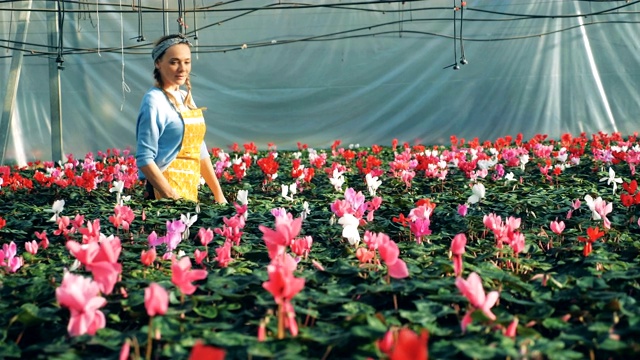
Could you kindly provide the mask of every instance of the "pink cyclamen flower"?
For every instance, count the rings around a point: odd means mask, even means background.
[[[282,217],[287,218],[287,210],[281,207],[279,208],[274,208],[270,211],[272,215],[276,218]]]
[[[465,248],[467,240],[466,235],[462,233],[455,235],[452,241],[451,247],[451,251],[453,256],[454,270],[455,276],[461,276],[463,268],[462,256],[465,252]]]
[[[550,227],[552,231],[558,235],[559,235],[564,231],[565,227],[565,223],[562,221],[553,221],[550,223]]]
[[[104,314],[98,309],[106,305],[107,301],[103,297],[99,296],[100,290],[98,284],[89,278],[87,278],[67,272],[64,276],[61,285],[56,290],[56,298],[59,304],[69,309],[71,317],[67,328],[70,336],[77,336],[85,334],[94,335],[96,331],[105,327],[106,321]]]
[[[86,244],[81,244],[72,240],[67,241],[66,246],[70,253],[84,265],[91,264],[96,256],[100,250],[100,246],[98,243],[94,242]]]
[[[165,238],[163,237],[158,237],[156,232],[154,231],[153,231],[148,235],[147,239],[150,247],[154,247],[158,246],[162,244]]]
[[[23,265],[23,258],[15,255],[17,255],[17,246],[12,240],[9,244],[4,244],[0,253],[0,266],[4,266],[8,267],[9,272],[14,273]]]
[[[491,213],[483,216],[483,223],[488,229],[493,231],[499,228],[502,223],[501,217],[495,214],[495,213]]]
[[[516,255],[520,253],[524,250],[525,246],[525,238],[524,234],[520,233],[512,233],[510,236],[510,242],[509,244]]]
[[[47,236],[46,231],[44,231],[40,233],[36,231],[34,234],[40,241],[39,245],[44,249],[47,249],[49,245],[49,241]]]
[[[362,264],[368,263],[368,262],[372,261],[375,255],[375,250],[370,250],[364,247],[359,247],[356,251],[356,257],[360,262]]]
[[[298,293],[304,288],[305,280],[304,278],[296,278],[293,274],[297,266],[297,263],[293,257],[286,252],[283,256],[272,260],[270,264],[267,267],[267,271],[269,279],[262,284],[263,288],[270,292],[273,296],[276,303],[281,304],[288,302]]]
[[[463,317],[460,324],[462,332],[464,333],[469,324],[470,324],[473,322],[472,315],[471,317],[472,313],[471,311],[467,311]]]
[[[269,228],[261,225],[259,228],[263,233],[264,242],[277,244],[281,246],[289,246],[294,239],[300,232],[302,222],[302,218],[293,219],[286,216],[278,216],[275,220],[275,231]]]
[[[141,254],[141,260],[142,264],[146,266],[150,266],[155,260],[157,256],[157,254],[155,248],[152,248],[147,251],[143,250]]]
[[[6,259],[10,259],[16,256],[17,254],[17,245],[12,241],[8,244],[3,244],[3,252]]]
[[[505,220],[505,223],[509,231],[512,232],[519,228],[521,224],[521,220],[520,218],[516,218],[512,216],[511,216]]]
[[[167,291],[163,287],[153,281],[145,290],[144,301],[145,307],[147,312],[150,317],[157,315],[163,315],[167,313],[169,302],[169,296]]]
[[[119,356],[119,360],[125,360],[129,359],[131,344],[130,340],[128,339],[126,339],[121,348],[120,354]]]
[[[378,249],[381,259],[386,263],[388,270],[389,276],[397,279],[409,277],[408,269],[406,264],[403,260],[399,259],[399,249],[396,243],[389,239],[386,243],[380,244]]]
[[[174,254],[172,251],[168,251],[164,253],[161,259],[165,261],[168,260],[173,260],[175,255]]]
[[[291,250],[298,256],[302,256],[307,257],[310,251],[313,241],[311,236],[306,236],[293,240],[290,246]]]
[[[204,251],[199,251],[201,250],[197,249],[194,252],[194,259],[196,263],[196,264],[200,265],[206,257],[208,253],[209,252],[205,249]]]
[[[17,256],[12,258],[7,261],[7,265],[10,273],[14,273],[25,264],[24,263],[22,256]]]
[[[577,199],[572,202],[572,206],[574,210],[578,210],[580,208],[581,204],[581,203],[580,199]]]
[[[455,235],[452,241],[451,248],[452,253],[455,255],[461,255],[465,253],[465,248],[467,240],[466,236],[463,232],[459,234]]]
[[[258,342],[264,342],[266,339],[266,324],[264,320],[261,320],[259,325],[257,337]]]
[[[275,230],[259,224],[259,229],[263,234],[263,238],[267,247],[270,258],[273,259],[278,254],[282,253],[286,247],[290,246],[292,241],[297,237],[301,229],[302,217],[294,219],[291,216],[279,216],[275,218]]]
[[[317,270],[321,271],[325,271],[325,269],[321,263],[315,260],[312,260],[312,264]]]
[[[296,315],[295,310],[291,302],[287,301],[283,305],[282,309],[285,313],[285,318],[284,323],[285,329],[288,329],[291,335],[295,337],[298,335],[298,325],[296,319]]]
[[[486,317],[494,321],[497,317],[491,312],[491,308],[495,305],[499,297],[499,293],[497,291],[493,291],[486,295],[482,286],[482,281],[478,273],[472,272],[465,281],[461,276],[456,279],[456,285],[460,291],[468,300],[474,308],[482,310]]]
[[[220,267],[227,267],[230,262],[232,261],[231,254],[231,242],[227,241],[222,245],[215,250],[217,255],[216,260],[219,263]]]
[[[611,224],[609,219],[605,216],[612,212],[612,203],[608,203],[600,197],[593,199],[590,195],[586,195],[585,200],[588,206],[592,213],[592,220],[598,220],[602,219],[604,222],[604,226],[606,229],[610,229]]]
[[[467,204],[459,204],[457,208],[458,214],[463,217],[465,217],[466,216],[468,212],[468,208]]]
[[[117,228],[121,227],[126,231],[128,231],[131,224],[135,217],[133,210],[129,207],[125,205],[116,205],[114,209],[114,215],[109,217],[109,221]]]
[[[519,322],[519,319],[516,317],[515,316],[513,320],[505,330],[504,328],[504,335],[515,339],[517,327]]]
[[[111,294],[122,270],[122,265],[119,263],[113,263],[105,261],[101,261],[93,264],[86,268],[91,271],[95,281],[99,285],[100,291],[104,294]]]
[[[214,236],[214,235],[213,231],[209,228],[205,229],[206,228],[200,228],[197,234],[198,238],[200,239],[202,246],[206,246],[213,240]]]
[[[111,236],[107,238],[103,237],[99,242],[89,242],[85,244],[80,244],[74,241],[67,241],[66,246],[72,255],[85,266],[87,270],[91,271],[95,281],[99,284],[101,292],[105,294],[110,294],[122,270],[122,265],[117,262],[122,249],[121,240],[117,237]]]
[[[185,256],[178,260],[174,259],[171,266],[172,274],[171,282],[177,286],[183,294],[190,295],[194,293],[197,288],[196,286],[192,284],[193,281],[205,279],[207,276],[207,270],[191,270],[191,262],[189,257]]]
[[[33,255],[34,255],[37,253],[39,245],[38,244],[35,240],[30,241],[32,242],[27,242],[25,243],[25,247],[26,251]]]

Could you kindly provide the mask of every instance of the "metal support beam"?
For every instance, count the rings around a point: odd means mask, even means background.
[[[26,39],[31,11],[32,1],[30,0],[26,4],[26,8],[20,12],[15,39],[15,47],[13,51],[11,64],[5,97],[2,110],[2,116],[0,120],[0,164],[5,164],[5,159],[11,125],[16,99],[23,59],[24,44]]]
[[[62,129],[62,106],[61,102],[60,69],[55,57],[52,55],[49,59],[49,78],[50,110],[51,139],[52,159],[53,162],[64,161]],[[50,11],[47,16],[49,35],[48,39],[49,45],[49,51],[54,54],[57,50],[58,30],[57,24],[58,20],[56,11]],[[47,9],[56,10],[56,1],[47,1]]]

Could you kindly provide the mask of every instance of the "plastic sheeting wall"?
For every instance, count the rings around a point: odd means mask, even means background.
[[[448,143],[449,135],[490,141],[505,135],[546,133],[555,138],[566,132],[635,132],[639,109],[639,1],[468,0],[461,31],[467,64],[455,71],[450,66],[462,56],[459,37],[454,51],[453,2],[436,0],[395,2],[309,1],[309,5],[338,5],[333,7],[290,6],[267,0],[219,3],[207,12],[190,12],[194,4],[187,0],[185,19],[191,36],[197,28],[198,40],[194,41],[192,82],[197,105],[207,107],[207,143],[210,148],[253,141],[262,149],[270,142],[282,149],[295,148],[298,141],[320,149],[340,139],[343,144],[388,145],[394,139],[425,144]],[[81,156],[90,151],[131,147],[135,151],[135,125],[139,102],[152,83],[151,42],[163,35],[165,25],[171,33],[178,32],[177,13],[143,12],[142,33],[147,40],[138,43],[139,17],[131,2],[110,1],[66,3],[63,28],[64,68],[61,74],[64,152]],[[51,142],[48,67],[55,55],[38,55],[48,40],[46,1],[33,1],[25,55],[6,157],[17,162],[51,158]],[[18,12],[0,10],[0,43],[12,48]],[[7,82],[12,51],[3,48],[0,59],[0,81]],[[142,0],[143,7],[162,8],[162,0]],[[20,9],[21,2],[1,3],[0,9]],[[602,14],[580,17],[570,15],[595,13],[621,6],[625,6]],[[195,0],[195,7],[210,6],[209,1]],[[460,11],[455,32],[460,37]],[[166,1],[176,11],[178,1]],[[1,86],[0,95],[3,100],[7,89]]]

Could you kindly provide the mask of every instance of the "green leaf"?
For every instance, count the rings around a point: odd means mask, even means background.
[[[566,329],[571,327],[571,325],[567,322],[561,319],[557,318],[546,318],[542,321],[542,325],[547,329],[560,330]]]
[[[199,315],[200,316],[210,319],[216,318],[218,314],[218,308],[212,305],[208,305],[206,306],[202,306],[196,307],[193,309],[195,313]]]

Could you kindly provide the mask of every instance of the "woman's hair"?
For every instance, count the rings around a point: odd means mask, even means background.
[[[155,86],[161,89],[163,92],[176,108],[179,108],[179,104],[173,95],[165,90],[162,78],[159,70],[154,65],[153,76],[156,82],[155,81]],[[185,81],[185,85],[187,89],[187,94],[184,100],[184,105],[191,109],[196,109],[193,103],[191,92],[190,76],[188,74]],[[166,35],[157,40],[154,44],[154,46],[157,46],[166,40],[177,38],[186,40],[186,37],[182,34],[169,34],[171,35]],[[157,55],[157,60],[154,62],[160,61],[164,55],[166,51],[166,49]],[[191,45],[187,42],[180,42],[189,45]]]

